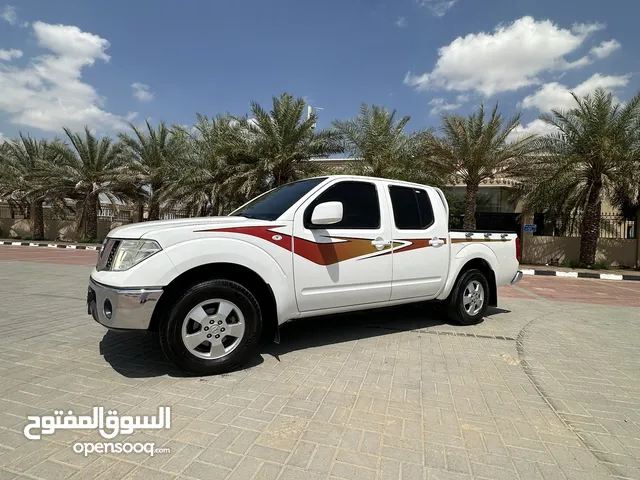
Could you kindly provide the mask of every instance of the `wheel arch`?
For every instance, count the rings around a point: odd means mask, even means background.
[[[490,263],[484,258],[477,257],[469,260],[462,265],[457,274],[454,281],[451,284],[450,290],[447,294],[446,300],[448,301],[455,290],[455,287],[458,283],[461,277],[469,270],[476,269],[483,273],[489,285],[489,298],[488,305],[492,307],[496,307],[498,302],[497,284],[495,272]]]
[[[489,263],[485,260],[481,258],[475,258],[465,263],[456,279],[456,283],[463,274],[469,270],[476,269],[483,273],[488,283],[490,288],[488,305],[492,307],[497,307],[497,284],[495,272]]]
[[[158,331],[161,322],[165,314],[170,310],[170,306],[176,301],[181,293],[191,286],[206,280],[217,279],[223,279],[237,282],[251,292],[256,298],[260,306],[263,319],[263,331],[262,338],[267,339],[273,339],[277,330],[278,320],[277,301],[272,288],[260,275],[253,270],[245,266],[233,263],[217,262],[202,265],[192,268],[179,275],[163,288],[164,292],[154,309],[149,327],[150,331]]]

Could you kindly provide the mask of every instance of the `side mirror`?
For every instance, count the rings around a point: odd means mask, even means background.
[[[343,218],[343,206],[341,202],[335,201],[318,204],[314,209],[311,218],[311,223],[314,225],[329,225],[339,223]]]

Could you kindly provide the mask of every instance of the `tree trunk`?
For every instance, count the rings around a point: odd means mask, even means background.
[[[463,227],[465,229],[473,230],[476,229],[476,221],[475,217],[476,211],[477,196],[479,188],[479,184],[475,183],[467,183],[466,190],[466,204]]]
[[[98,236],[98,195],[90,195],[87,200],[85,206],[86,216],[86,233],[87,239],[92,240],[97,240]]]
[[[140,200],[137,205],[137,210],[138,222],[143,222],[144,220],[144,209],[145,205],[144,200]]]
[[[150,202],[149,215],[149,220],[151,221],[155,220],[159,220],[160,216],[160,206],[156,199],[152,197]]]
[[[602,185],[602,181],[594,181],[588,199],[583,218],[582,226],[579,262],[591,267],[595,262],[598,240],[600,232],[601,204],[600,196]]]
[[[149,220],[151,221],[160,219],[160,207],[159,196],[162,186],[159,182],[157,183],[152,183],[150,187],[149,212]]]
[[[33,236],[35,240],[43,240],[45,231],[44,226],[43,200],[35,200],[32,204],[31,210],[33,225]]]

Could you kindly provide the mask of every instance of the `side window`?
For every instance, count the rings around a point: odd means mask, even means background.
[[[380,210],[379,199],[376,186],[372,183],[353,181],[344,181],[328,188],[307,207],[304,214],[304,228],[350,229],[376,229],[380,227]],[[343,205],[343,219],[339,223],[325,226],[311,225],[312,212],[316,205],[331,201],[340,201]]]
[[[431,204],[427,192],[423,189],[395,186],[390,186],[389,188],[392,204],[396,228],[403,230],[412,230],[425,229],[431,226],[434,222],[434,216]]]

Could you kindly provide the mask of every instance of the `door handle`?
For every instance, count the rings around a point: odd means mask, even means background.
[[[430,245],[435,247],[443,245],[444,243],[441,239],[437,237],[433,237],[429,242]]]
[[[385,246],[389,246],[391,245],[391,241],[386,241],[381,237],[377,238],[371,242],[373,246],[374,246],[379,250],[383,249]]]

